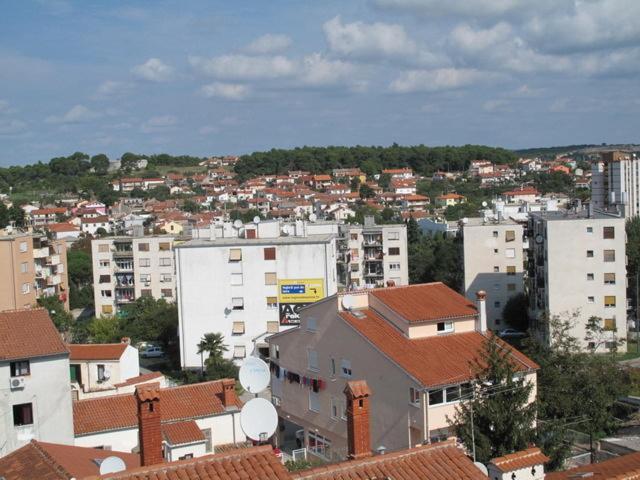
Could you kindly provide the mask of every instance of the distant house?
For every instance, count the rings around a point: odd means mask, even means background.
[[[384,169],[381,174],[386,174],[391,176],[391,178],[413,178],[414,174],[411,168],[401,168],[397,169]]]
[[[86,218],[82,218],[81,228],[82,232],[94,236],[98,234],[98,230],[102,228],[107,233],[111,233],[112,229],[112,225],[110,220],[108,216],[98,216],[100,217]]]
[[[76,239],[80,237],[81,231],[78,227],[70,223],[63,222],[65,223],[54,223],[47,225],[46,230],[50,232],[52,236],[55,240],[64,239]]]
[[[479,176],[483,174],[489,174],[494,172],[494,166],[491,162],[484,160],[476,160],[471,162],[469,167],[468,172],[470,176]]]
[[[47,225],[51,223],[55,223],[58,221],[58,217],[66,215],[69,213],[67,209],[63,207],[55,207],[53,208],[45,208],[32,210],[30,216],[31,221],[32,225],[36,226],[40,226]]]
[[[522,186],[518,189],[508,191],[503,193],[505,200],[509,203],[531,202],[535,202],[539,199],[541,195],[539,191],[535,187],[529,186]]]
[[[465,196],[454,193],[447,193],[436,197],[436,205],[439,207],[443,207],[454,206],[467,201]]]

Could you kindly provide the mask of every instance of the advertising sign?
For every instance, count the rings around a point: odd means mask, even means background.
[[[300,317],[299,312],[301,308],[323,298],[324,298],[324,283],[323,279],[287,279],[278,281],[278,297],[280,325],[295,325],[300,323]]]

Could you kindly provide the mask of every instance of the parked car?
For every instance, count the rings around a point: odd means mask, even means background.
[[[513,329],[504,329],[499,331],[498,331],[497,335],[501,338],[522,338],[527,336],[528,335],[524,332]]]
[[[160,347],[155,346],[151,346],[144,349],[141,353],[142,358],[155,358],[164,356],[164,352],[163,351]]]

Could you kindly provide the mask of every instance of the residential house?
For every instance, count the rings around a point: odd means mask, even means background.
[[[436,197],[436,206],[440,207],[444,207],[453,206],[466,202],[466,197],[455,193],[447,193]]]
[[[99,235],[101,229],[107,234],[112,232],[112,222],[108,216],[98,216],[96,217],[82,218],[81,227],[82,232],[88,235],[94,236]]]

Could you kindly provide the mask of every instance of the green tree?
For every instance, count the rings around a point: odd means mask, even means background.
[[[0,202],[0,229],[5,228],[9,223],[10,218],[9,214],[9,210],[6,205],[2,202]]]
[[[69,299],[71,308],[83,308],[92,306],[94,301],[92,284],[93,278],[91,253],[82,248],[83,244],[77,242],[74,246],[67,251],[67,264],[69,283],[70,287],[69,291],[70,297]]]
[[[626,250],[627,260],[628,258],[627,267],[627,276],[631,278],[636,276],[638,272],[638,267],[640,264],[640,217],[636,216],[626,221],[626,233],[627,237]]]
[[[407,229],[407,241],[409,245],[415,244],[419,242],[421,235],[421,231],[417,222],[412,216],[406,221]]]
[[[487,463],[490,459],[525,449],[535,438],[534,424],[536,412],[535,402],[528,403],[534,385],[517,372],[516,365],[509,348],[492,335],[485,342],[481,356],[475,366],[475,380],[469,394],[470,400],[459,404],[456,408],[454,419],[450,420],[455,432],[469,451],[475,451],[476,460]]]
[[[120,335],[131,338],[133,343],[143,341],[160,342],[168,354],[175,343],[175,339],[178,328],[178,311],[176,303],[169,303],[162,299],[157,299],[147,296],[142,296],[133,303],[125,307],[119,319]]]
[[[88,322],[87,325],[88,338],[94,343],[114,343],[120,341],[121,335],[119,320],[117,317],[101,317],[99,318],[95,318]]]
[[[142,156],[129,152],[125,152],[121,157],[120,162],[120,169],[126,173],[130,173],[137,168],[138,163],[139,159],[143,158]]]
[[[223,358],[224,353],[228,351],[228,347],[224,344],[224,336],[220,333],[206,333],[198,344],[198,354],[206,353],[209,355],[207,360],[218,361]]]
[[[378,184],[384,191],[388,191],[391,181],[391,175],[387,173],[384,173],[379,176],[378,180]]]
[[[64,303],[55,296],[44,296],[37,299],[38,305],[44,308],[48,311],[51,318],[57,329],[61,332],[68,332],[73,322],[73,316],[67,311],[66,311]]]
[[[14,204],[10,208],[8,212],[10,221],[12,221],[16,227],[24,227],[26,223],[26,216],[24,210],[18,205]]]
[[[357,177],[353,177],[350,182],[350,188],[352,192],[357,192],[359,189],[361,183],[360,178],[356,176]]]
[[[363,183],[360,187],[359,191],[359,195],[362,200],[375,197],[375,193],[373,189],[368,185]]]
[[[506,324],[515,329],[522,331],[528,330],[529,326],[529,316],[528,312],[529,302],[527,297],[524,293],[520,293],[509,298],[503,309],[502,318],[506,323]]]
[[[193,201],[188,199],[184,203],[182,207],[182,210],[186,212],[193,213],[197,213],[201,211],[202,209],[201,205]]]
[[[109,165],[109,158],[104,154],[98,154],[91,157],[90,162],[91,166],[94,170],[97,175],[103,175],[107,173]]]

